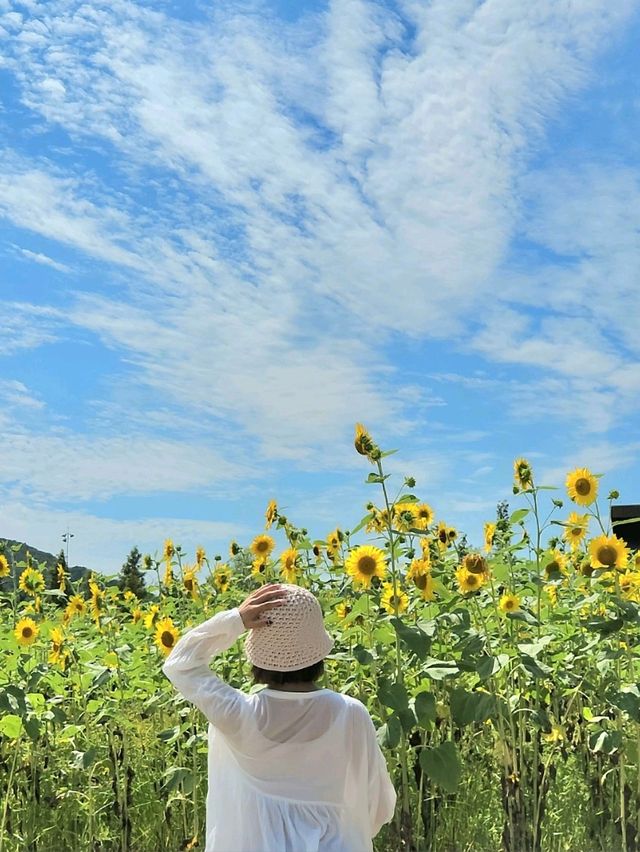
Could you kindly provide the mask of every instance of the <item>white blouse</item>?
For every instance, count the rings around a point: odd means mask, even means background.
[[[179,692],[202,711],[208,720],[208,789],[206,807],[206,852],[371,852],[373,838],[394,815],[396,796],[368,709],[358,699],[327,689],[305,692],[288,692],[266,688],[249,695],[225,683],[209,669],[211,655],[229,649],[245,629],[238,607],[220,613],[186,632],[175,645],[161,669]]]

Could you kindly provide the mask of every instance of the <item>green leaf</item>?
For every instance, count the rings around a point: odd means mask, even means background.
[[[553,671],[553,669],[530,656],[522,653],[521,657],[521,661],[524,668],[533,678],[543,678],[549,676]]]
[[[430,779],[449,793],[454,793],[458,786],[461,774],[461,764],[457,749],[454,743],[449,740],[436,747],[423,749],[420,754],[420,763],[421,767]]]
[[[619,631],[622,627],[624,622],[622,618],[609,619],[597,616],[595,616],[585,621],[582,621],[581,624],[586,630],[598,632],[603,635],[607,635]]]
[[[402,727],[399,719],[395,716],[391,716],[377,731],[377,736],[378,742],[381,747],[396,748],[399,744],[402,733]]]
[[[462,726],[475,722],[483,722],[496,713],[495,700],[491,694],[483,692],[470,692],[462,688],[457,688],[451,691],[450,703],[452,718],[457,725]]]
[[[406,689],[402,683],[383,681],[379,684],[378,695],[383,705],[397,711],[403,711],[408,709],[408,697]]]
[[[551,635],[544,635],[537,642],[531,643],[519,643],[517,646],[521,653],[528,655],[535,658],[552,640]]]
[[[398,636],[403,643],[421,659],[425,659],[429,651],[431,643],[429,638],[419,627],[411,627],[404,623],[401,619],[393,617],[390,620],[394,627]]]
[[[368,474],[368,476],[365,482],[369,484],[383,483],[388,477],[389,479],[390,474],[385,475],[381,476],[373,472]]]
[[[445,661],[432,658],[427,658],[421,672],[433,680],[442,680],[445,678],[459,673],[459,669],[455,661]]]
[[[381,458],[383,458],[396,453],[398,452],[398,449],[395,449],[387,451],[381,453]]]
[[[414,708],[417,720],[421,725],[425,726],[436,721],[436,703],[434,694],[430,692],[424,691],[416,695],[414,701]]]
[[[523,608],[519,610],[514,612],[508,612],[506,615],[508,619],[514,620],[521,621],[530,625],[534,626],[538,626],[538,621],[534,615],[529,611]]]
[[[374,658],[370,651],[369,651],[360,644],[357,644],[353,649],[353,655],[357,660],[360,663],[364,665],[370,665],[374,660]]]
[[[514,511],[511,515],[509,519],[510,524],[514,525],[518,523],[522,520],[532,511],[528,508],[523,508]]]
[[[632,720],[636,722],[640,722],[640,691],[637,684],[623,687],[620,691],[612,694],[609,699],[615,706],[627,713]]]
[[[475,670],[481,679],[485,680],[498,672],[508,663],[509,659],[508,654],[501,654],[496,657],[488,655],[484,656],[478,663]]]
[[[0,733],[10,739],[15,739],[22,733],[23,726],[21,717],[14,714],[5,714],[0,720]]]
[[[350,535],[354,535],[366,526],[369,521],[373,519],[373,515],[374,514],[370,513],[365,516],[362,519],[350,532]],[[324,542],[321,543],[324,544]]]

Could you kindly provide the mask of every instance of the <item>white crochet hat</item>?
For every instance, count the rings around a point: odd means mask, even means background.
[[[324,628],[322,611],[319,602],[311,592],[296,585],[288,584],[280,584],[288,593],[286,602],[266,611],[263,617],[270,620],[270,624],[250,631],[245,643],[245,650],[247,657],[252,664],[262,669],[274,671],[293,671],[311,666],[323,659],[332,649],[334,642]]]

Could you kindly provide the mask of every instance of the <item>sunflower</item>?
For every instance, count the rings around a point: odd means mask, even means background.
[[[175,555],[175,548],[172,539],[166,539],[164,543],[163,550],[163,559],[169,563]]]
[[[160,608],[157,604],[152,604],[149,609],[148,613],[144,617],[144,624],[146,629],[152,629],[156,625],[159,620],[159,614]]]
[[[0,554],[0,578],[8,576],[10,572],[9,564],[7,559],[4,554]]]
[[[427,503],[421,503],[413,506],[414,522],[414,526],[419,529],[425,530],[433,523],[434,517],[433,509]]]
[[[533,486],[533,474],[531,466],[527,459],[521,457],[514,460],[514,477],[515,483],[520,490],[524,491],[531,490]]]
[[[191,595],[192,599],[196,598],[198,587],[198,581],[196,575],[195,577],[196,565],[186,569],[183,578],[183,586],[187,592]]]
[[[411,561],[407,574],[407,579],[413,579],[417,576],[425,575],[430,573],[432,567],[429,559],[424,557],[414,559]]]
[[[232,540],[229,547],[229,554],[231,558],[235,557],[241,552],[241,548],[236,541]]]
[[[327,535],[326,544],[328,550],[335,551],[339,551],[341,543],[343,539],[343,533],[337,528]]]
[[[27,646],[32,645],[35,641],[39,632],[39,628],[35,622],[30,618],[26,617],[19,620],[14,631],[14,634],[19,644],[23,646]]]
[[[251,552],[259,559],[266,560],[274,548],[275,547],[275,543],[274,539],[267,535],[262,534],[255,537],[250,546]]]
[[[355,583],[368,588],[370,585],[372,577],[384,578],[386,571],[385,555],[381,549],[374,546],[367,545],[363,545],[353,549],[350,553],[345,564],[345,569]]]
[[[255,579],[259,579],[263,581],[266,579],[267,567],[267,563],[266,559],[255,559],[252,564],[251,577],[252,575]]]
[[[587,468],[578,468],[568,474],[565,483],[569,496],[573,502],[586,507],[595,501],[598,491],[598,480]]]
[[[214,583],[216,587],[221,593],[225,593],[229,586],[231,574],[226,564],[219,565],[214,574]]]
[[[86,611],[86,605],[82,596],[75,594],[70,599],[65,609],[65,615],[69,621],[74,616],[84,614]]]
[[[58,628],[53,627],[51,631],[50,636],[51,642],[51,646],[48,657],[48,663],[59,666],[62,671],[65,671],[67,663],[71,656],[70,652],[64,647],[65,639],[62,631]]]
[[[365,426],[358,422],[355,426],[355,435],[354,444],[356,451],[360,454],[365,456],[371,461],[375,461],[380,458],[380,450],[375,444]]]
[[[544,585],[544,590],[548,597],[550,605],[554,606],[557,604],[558,596],[558,588],[555,584]]]
[[[498,606],[501,612],[505,613],[518,611],[520,608],[520,600],[518,596],[514,594],[505,594],[501,596]]]
[[[397,614],[403,613],[408,608],[409,599],[406,593],[396,584],[396,592],[394,593],[393,583],[385,583],[383,586],[383,593],[381,599],[381,605],[391,614],[396,614],[396,606],[397,608]]]
[[[563,575],[567,575],[567,563],[568,559],[566,555],[554,548],[545,558],[543,567],[545,574],[547,580],[555,580],[562,579]]]
[[[201,568],[206,558],[206,552],[202,546],[197,547],[195,556],[196,560],[196,564],[198,568]]]
[[[457,536],[457,530],[453,527],[448,526],[444,521],[439,521],[436,532],[436,539],[439,549],[443,551],[450,547]]]
[[[143,614],[142,610],[138,607],[137,607],[131,611],[131,619],[134,624],[141,620],[143,618]]]
[[[27,594],[34,596],[38,593],[44,591],[45,587],[45,583],[43,575],[40,571],[32,567],[28,567],[21,574],[19,582],[19,588]]]
[[[337,615],[342,619],[346,618],[347,615],[352,611],[352,607],[348,602],[343,602],[338,604],[335,608]]]
[[[483,574],[469,572],[464,566],[460,566],[455,573],[459,591],[465,593],[474,592],[480,589],[485,581],[485,578]]]
[[[620,570],[624,569],[627,564],[629,552],[625,542],[615,535],[608,536],[603,535],[592,540],[589,545],[589,552],[591,564],[593,568],[602,568],[609,569],[616,568]]]
[[[407,532],[415,525],[414,504],[404,502],[406,503],[399,503],[394,505],[393,510],[394,527],[403,532]]]
[[[265,514],[265,521],[266,519],[265,528],[266,530],[270,529],[274,522],[278,516],[278,510],[276,501],[272,499],[269,502]]]
[[[434,582],[432,574],[430,572],[416,574],[411,578],[420,592],[423,599],[429,601],[433,599],[434,595]]]
[[[280,557],[280,571],[286,582],[290,584],[295,584],[298,576],[298,570],[297,566],[298,552],[295,548],[289,548],[282,553]]]
[[[628,570],[620,574],[618,582],[621,591],[628,599],[637,599],[640,588],[640,574],[636,571],[630,571]]]
[[[487,561],[480,553],[469,553],[463,557],[462,566],[470,573],[482,575],[486,579],[489,574],[489,569]]]
[[[496,530],[496,524],[491,522],[484,522],[484,551],[488,553],[490,552],[493,546],[494,539]]]
[[[581,542],[585,537],[587,533],[589,514],[581,515],[575,512],[571,512],[565,524],[565,530],[562,537],[569,542],[572,552],[578,550]]]
[[[422,553],[422,558],[431,564],[431,547],[432,539],[429,537],[421,537],[420,542]]]
[[[154,638],[156,644],[165,656],[169,654],[178,640],[179,636],[179,632],[173,624],[172,618],[166,617],[158,621]]]

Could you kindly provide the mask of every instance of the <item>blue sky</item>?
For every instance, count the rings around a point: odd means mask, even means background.
[[[640,99],[637,88],[640,3],[623,0],[526,3],[520,0],[404,2],[122,2],[0,0],[0,251],[2,259],[0,410],[5,445],[0,473],[0,534],[55,551],[68,524],[74,534],[70,560],[112,574],[134,544],[153,553],[168,535],[185,548],[225,553],[231,537],[247,543],[262,528],[264,507],[274,497],[292,520],[321,538],[336,526],[354,526],[375,494],[363,482],[370,468],[352,449],[354,423],[362,420],[383,447],[400,449],[388,462],[398,481],[413,474],[420,496],[477,542],[498,501],[511,496],[513,458],[527,455],[539,481],[562,486],[568,469],[584,465],[603,475],[602,490],[619,489],[622,502],[640,502],[638,449],[640,273]]]

